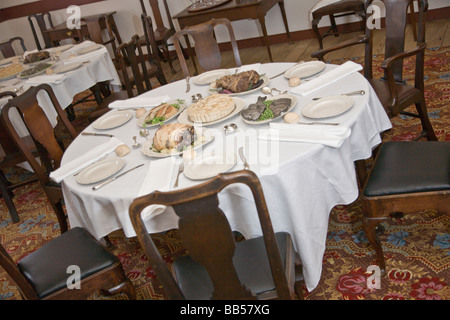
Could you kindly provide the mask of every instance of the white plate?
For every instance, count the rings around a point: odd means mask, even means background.
[[[114,159],[108,159],[97,162],[90,165],[81,171],[77,176],[77,182],[81,184],[90,184],[98,182],[107,178],[111,176],[117,172],[122,169],[125,164],[125,160],[120,158],[116,158]]]
[[[76,69],[77,69],[83,65],[82,63],[72,63],[74,64],[63,65],[59,65],[54,68],[54,72],[58,74],[59,74],[75,70]]]
[[[200,157],[195,158],[186,165],[184,169],[184,175],[188,178],[194,180],[201,180],[210,178],[222,173],[226,172],[233,168],[236,163],[237,159],[236,153],[228,152],[224,154],[213,154],[207,155]]]
[[[305,106],[302,110],[302,115],[308,118],[325,118],[335,116],[343,113],[348,110],[353,106],[354,102],[353,98],[345,95],[338,96],[332,96],[323,98],[312,102]]]
[[[221,122],[231,118],[236,115],[243,109],[245,105],[245,101],[241,98],[233,97],[233,98],[235,102],[235,109],[228,115],[220,119],[210,122],[201,123],[199,122],[192,122],[188,116],[187,111],[187,109],[180,113],[178,120],[180,123],[194,125],[200,125],[204,126],[213,125]]]
[[[284,77],[288,79],[293,78],[291,77],[305,78],[313,75],[316,74],[324,69],[326,65],[324,62],[320,61],[312,61],[308,62],[302,63],[293,67],[289,69],[284,73]]]
[[[244,92],[228,94],[230,96],[236,96],[249,94],[254,92],[262,88],[268,84],[269,82],[269,78],[266,76],[264,75],[260,77],[263,81],[263,83],[259,86],[250,90]],[[214,86],[216,82],[212,82],[210,85],[210,92],[215,93],[217,93],[217,91]],[[225,92],[224,94],[226,94]]]
[[[8,80],[16,77],[25,70],[27,69],[22,68],[22,70],[18,72],[15,72],[15,73],[5,77],[1,78],[0,77],[0,81]],[[4,68],[8,68],[11,66],[9,65],[1,67],[0,66],[0,70]]]
[[[1,60],[0,61],[0,66],[4,66],[5,65],[10,64],[15,60],[13,59],[17,59],[19,57],[17,56],[15,57],[11,57]]]
[[[98,50],[102,48],[102,46],[98,44],[93,44],[93,45],[83,48],[80,49],[76,51],[77,56],[78,55],[82,55],[85,54]]]
[[[197,76],[192,79],[193,83],[199,85],[205,85],[210,84],[216,80],[224,76],[229,74],[231,72],[227,69],[219,69],[217,70],[213,70],[205,72]]]
[[[293,109],[297,103],[297,99],[294,95],[286,94],[280,94],[280,95],[269,97],[265,100],[275,100],[283,98],[287,98],[291,99],[291,103],[289,107],[285,112],[280,114],[279,116],[274,118],[261,121],[255,121],[244,119],[241,113],[242,120],[248,124],[251,124],[256,125],[268,123],[277,119],[281,118],[285,114]],[[256,102],[251,102],[254,103]]]
[[[206,130],[202,130],[203,142],[198,144],[195,146],[182,151],[180,151],[169,153],[163,153],[157,152],[152,150],[153,142],[153,138],[146,141],[142,147],[141,150],[143,154],[150,157],[163,158],[171,156],[177,156],[181,154],[190,150],[195,150],[199,148],[201,148],[214,141],[215,137],[213,136],[211,131]]]
[[[160,126],[161,124],[162,123],[152,124],[145,124],[145,119],[153,109],[153,108],[149,110],[145,113],[145,114],[138,118],[137,123],[139,127],[146,128],[156,126]],[[185,109],[186,105],[185,103],[179,103],[178,100],[174,100],[176,101],[171,101],[166,103],[171,104],[179,104],[180,106],[178,112],[171,117],[163,121],[166,123],[177,116]]]
[[[98,119],[92,124],[94,128],[100,130],[111,129],[122,125],[129,121],[133,117],[133,113],[130,111],[111,111],[113,112],[109,112],[100,118]]]

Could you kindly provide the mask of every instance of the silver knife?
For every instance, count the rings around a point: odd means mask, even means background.
[[[188,75],[186,78],[186,93],[190,91],[190,78]]]
[[[134,167],[115,176],[103,182],[92,187],[92,190],[97,190],[109,183],[114,181],[120,177],[131,171],[136,169],[144,165],[145,164],[141,164],[139,165]]]
[[[114,136],[110,134],[96,133],[82,132],[81,135],[99,136],[114,137]]]

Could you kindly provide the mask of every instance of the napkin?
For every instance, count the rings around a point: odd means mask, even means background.
[[[247,71],[252,70],[258,72],[261,65],[261,63],[254,63],[256,64],[251,64],[242,66],[238,68],[238,73]]]
[[[126,109],[130,108],[153,107],[160,105],[162,103],[167,102],[170,98],[169,96],[149,97],[141,96],[137,96],[139,97],[136,97],[124,100],[117,100],[109,104],[109,108],[114,109],[121,109],[125,108]]]
[[[99,45],[91,41],[84,41],[84,42],[75,46],[71,49],[67,51],[63,54],[65,57],[76,54],[75,55],[68,58],[64,58],[63,64],[72,64],[78,62],[83,62],[88,61],[106,53],[107,53],[107,49],[104,46],[100,49],[90,52],[84,54],[78,55],[78,52],[82,49],[92,46],[97,46]]]
[[[304,125],[296,124],[274,123],[269,123],[270,128],[268,131],[262,132],[257,136],[261,140],[273,140],[295,142],[315,143],[335,148],[339,148],[342,144],[344,140],[350,136],[351,130],[350,128],[343,126],[317,125]]]
[[[169,191],[175,166],[174,165],[174,161],[172,157],[168,157],[162,159],[152,160],[149,165],[148,169],[145,175],[139,192],[138,197],[148,194],[156,190],[161,191]],[[151,205],[144,209],[141,214],[143,220],[148,220],[162,213],[166,210],[166,206],[162,205]]]
[[[26,81],[27,84],[40,84],[44,83],[51,84],[58,84],[62,82],[67,78],[67,74],[56,74],[54,75],[44,75],[36,76],[31,78]]]
[[[323,74],[319,76],[292,89],[291,92],[304,96],[316,91],[333,83],[355,72],[362,70],[362,65],[358,64],[351,61],[348,61],[334,69]]]
[[[50,178],[56,182],[59,183],[67,177],[77,172],[105,156],[115,150],[118,145],[124,144],[118,138],[112,137],[106,142],[100,145],[81,155],[77,158],[63,165],[56,170],[50,173]]]

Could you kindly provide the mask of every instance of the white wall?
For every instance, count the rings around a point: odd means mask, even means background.
[[[109,0],[81,6],[81,10],[82,16],[102,13],[112,11],[117,11],[115,18],[120,34],[124,41],[129,40],[133,34],[143,34],[140,18],[141,9],[139,0]],[[291,32],[302,30],[310,29],[309,10],[316,4],[318,0],[285,0],[285,5],[289,26]],[[21,18],[10,20],[0,23],[0,42],[3,42],[14,36],[21,36],[24,40],[28,50],[36,47],[27,18]],[[236,37],[238,40],[242,39],[253,38],[262,36],[262,32],[258,22],[253,20],[242,20],[232,22]],[[280,7],[276,6],[267,13],[266,20],[266,24],[269,35],[285,33],[284,26],[279,8]],[[173,16],[191,4],[189,0],[168,0],[169,8]],[[64,9],[52,12],[52,21],[56,24],[64,22],[69,15]],[[0,8],[31,2],[37,0],[2,0]],[[449,0],[429,0],[429,9],[431,9],[449,6]],[[228,37],[219,30],[218,35],[219,41],[227,41]],[[348,17],[339,19],[337,23],[346,22],[341,19],[356,20]],[[147,5],[147,12],[151,13],[148,3]],[[178,29],[178,25],[175,19],[175,25]],[[161,10],[165,10],[162,5]],[[163,19],[165,15],[163,11]],[[324,21],[324,25],[328,22]]]

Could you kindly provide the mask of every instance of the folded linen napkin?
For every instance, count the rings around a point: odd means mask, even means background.
[[[254,63],[256,64],[251,64],[242,66],[238,68],[238,73],[247,71],[252,70],[259,72],[259,71],[261,64],[262,63]]]
[[[67,78],[67,74],[60,74],[48,75],[44,75],[36,76],[31,78],[26,81],[27,84],[40,84],[44,83],[51,84],[58,84],[62,82]]]
[[[175,162],[173,157],[168,157],[162,159],[152,160],[149,165],[148,169],[145,175],[139,192],[138,197],[148,194],[156,190],[161,191],[169,191],[172,182],[172,178],[175,166]],[[166,210],[166,206],[160,205],[151,205],[144,209],[141,214],[143,221],[148,220],[162,213]]]
[[[321,144],[335,148],[339,148],[342,144],[344,140],[350,136],[351,130],[350,128],[343,126],[315,125],[285,124],[286,123],[269,123],[270,128],[267,132],[262,132],[257,136],[261,140],[273,140],[293,142],[300,142]]]
[[[169,96],[149,97],[141,96],[137,96],[139,97],[136,97],[124,100],[117,100],[109,104],[109,108],[114,109],[142,108],[141,107],[145,108],[158,106],[162,103],[167,102],[170,98]]]
[[[362,70],[362,65],[358,64],[351,61],[348,61],[343,64],[319,76],[292,89],[291,92],[297,94],[304,96],[316,91],[333,83],[355,72]]]
[[[56,182],[59,183],[67,177],[77,172],[98,160],[104,156],[110,153],[115,150],[118,145],[124,144],[118,138],[112,137],[106,142],[100,145],[85,153],[79,157],[63,165],[56,170],[50,173],[50,178]]]

